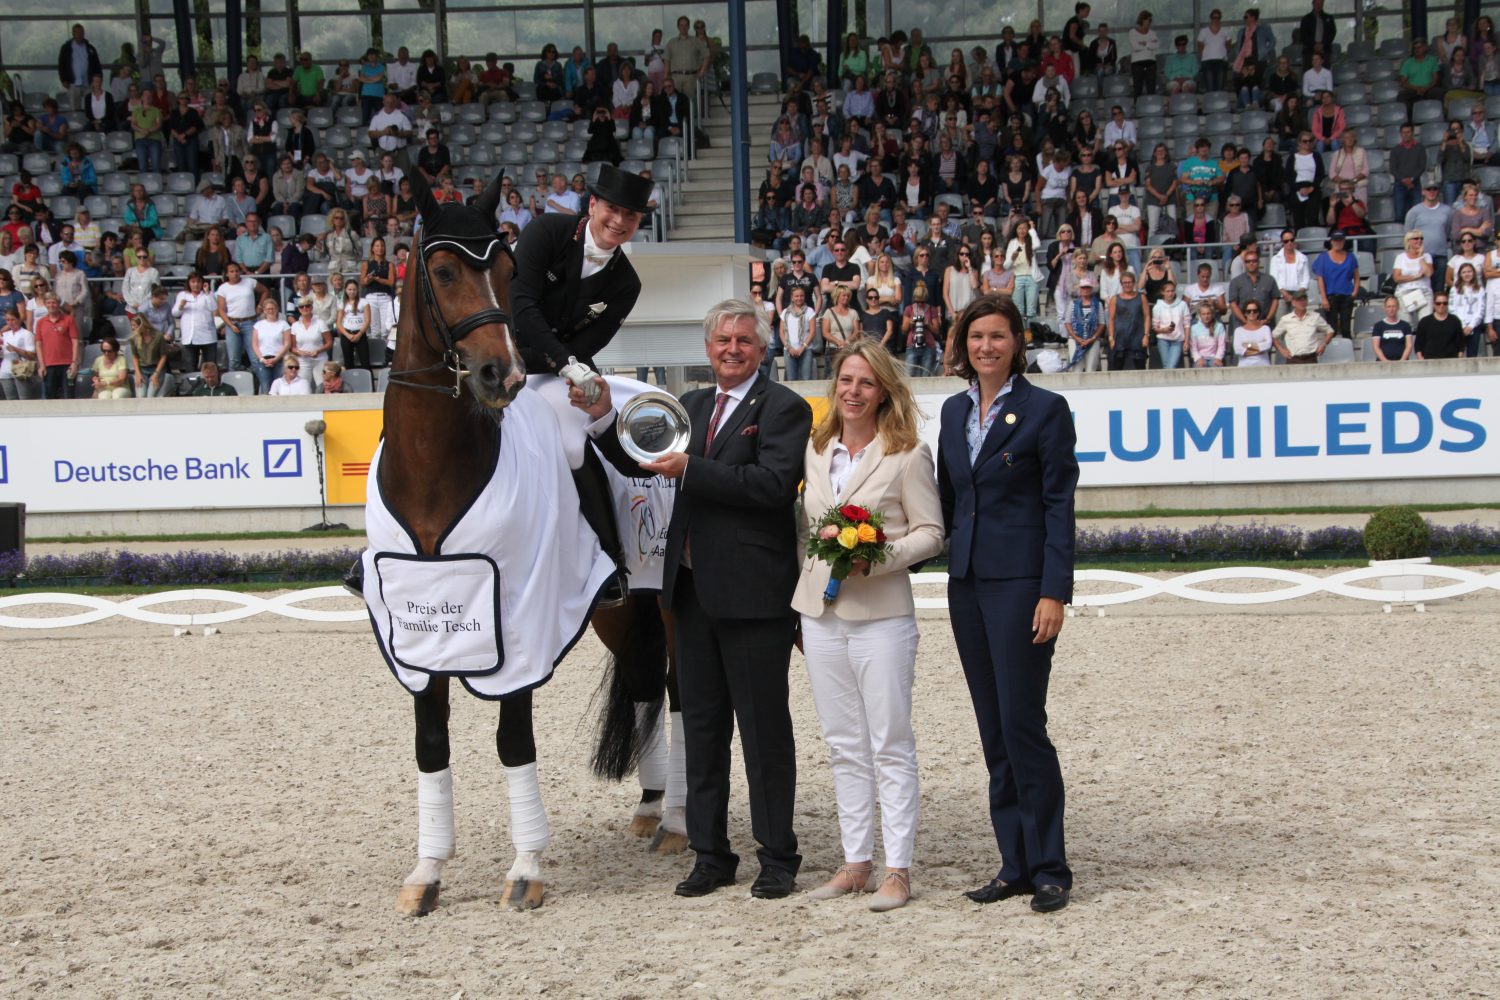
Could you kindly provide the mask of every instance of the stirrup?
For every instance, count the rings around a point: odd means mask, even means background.
[[[363,601],[365,596],[363,592],[363,563],[362,557],[356,559],[342,577],[341,584],[351,595]]]

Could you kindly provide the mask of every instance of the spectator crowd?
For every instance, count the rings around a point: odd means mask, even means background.
[[[491,52],[479,66],[462,56],[446,67],[430,49],[414,59],[404,46],[387,63],[374,48],[353,64],[343,59],[327,75],[308,52],[263,63],[252,55],[235,79],[220,78],[207,94],[190,78],[169,89],[161,40],[146,36],[106,67],[80,24],[57,53],[61,94],[40,101],[8,100],[0,117],[0,314],[5,326],[0,386],[7,398],[156,396],[174,392],[173,371],[199,372],[203,362],[214,362],[214,394],[234,391],[217,372],[252,371],[260,393],[328,390],[325,368],[338,374],[381,367],[393,342],[417,210],[410,175],[420,172],[440,203],[475,198],[498,171],[496,146],[535,152],[535,173],[506,157],[497,227],[510,242],[539,214],[586,214],[591,164],[624,162],[648,177],[664,140],[687,141],[697,81],[712,69],[713,45],[703,23],[681,18],[671,41],[656,30],[638,55],[625,56],[613,42],[595,64],[576,46],[565,63],[554,45],[546,45],[527,80]],[[463,170],[448,138],[473,144],[472,169]],[[650,199],[653,212],[663,200],[659,186]]]
[[[1025,36],[1006,26],[998,44],[934,52],[919,28],[878,39],[873,47],[850,33],[835,67],[826,66],[805,36],[794,46],[753,205],[752,239],[770,251],[755,292],[774,325],[787,378],[818,376],[820,361],[855,336],[877,337],[917,375],[950,372],[946,330],[973,296],[994,291],[1013,297],[1035,346],[1058,345],[1039,360],[1044,369],[1084,371],[1315,362],[1330,349],[1351,359],[1354,336],[1372,335],[1367,355],[1383,360],[1493,355],[1500,326],[1500,251],[1496,251],[1494,197],[1500,193],[1500,65],[1492,19],[1481,15],[1467,34],[1451,19],[1441,38],[1340,44],[1336,21],[1315,1],[1284,47],[1253,7],[1231,28],[1217,9],[1196,36],[1177,35],[1162,45],[1144,9],[1120,39],[1081,2],[1058,32],[1033,20]]]
[[[1450,19],[1442,37],[1370,44],[1339,39],[1337,23],[1316,0],[1285,47],[1253,8],[1232,28],[1217,9],[1196,36],[1161,41],[1146,10],[1118,37],[1081,2],[1060,30],[1003,28],[998,44],[935,54],[919,27],[867,43],[852,33],[831,68],[802,36],[792,50],[753,215],[753,240],[772,251],[753,293],[777,331],[767,370],[818,378],[823,359],[857,336],[876,337],[919,375],[951,370],[946,331],[969,300],[992,291],[1013,297],[1035,345],[1057,344],[1046,367],[1085,370],[1317,361],[1338,339],[1371,334],[1369,353],[1382,360],[1495,354],[1500,294],[1494,199],[1500,191],[1500,64],[1492,18],[1481,15],[1467,31]],[[611,42],[599,58],[546,45],[527,79],[509,62],[370,51],[325,71],[308,52],[255,59],[205,93],[193,78],[169,89],[162,40],[146,36],[106,66],[80,24],[58,50],[59,94],[35,104],[11,99],[0,116],[0,319],[4,323],[0,386],[7,398],[171,394],[173,371],[197,372],[205,361],[253,373],[260,392],[317,390],[331,361],[340,373],[381,367],[394,334],[416,212],[410,176],[419,171],[441,202],[473,197],[497,168],[491,154],[547,137],[560,140],[550,163],[508,157],[497,227],[512,241],[537,214],[586,212],[588,164],[624,162],[649,174],[661,143],[693,136],[693,96],[718,55],[703,23],[679,17],[672,39],[657,29],[635,55]],[[451,141],[475,138],[486,152],[465,175]]]

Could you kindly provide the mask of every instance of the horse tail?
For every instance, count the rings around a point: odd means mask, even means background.
[[[638,765],[640,754],[658,725],[665,690],[667,663],[667,635],[656,600],[648,595],[635,595],[618,611],[596,612],[593,624],[612,655],[594,698],[604,698],[596,726],[596,745],[590,764],[596,776],[619,783]]]

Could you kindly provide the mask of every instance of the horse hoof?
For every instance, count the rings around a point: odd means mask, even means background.
[[[505,882],[501,898],[501,904],[512,911],[520,912],[540,907],[543,903],[544,885],[541,880],[523,879],[509,880]]]
[[[660,815],[643,815],[637,814],[632,817],[627,831],[633,836],[641,839],[653,837],[660,824]]]
[[[406,884],[401,887],[396,906],[396,911],[408,916],[420,917],[430,914],[438,905],[440,883]]]
[[[686,834],[660,828],[656,833],[652,841],[650,849],[658,855],[678,855],[688,848],[688,838]]]

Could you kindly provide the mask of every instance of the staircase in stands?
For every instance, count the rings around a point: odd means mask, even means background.
[[[677,206],[675,224],[667,235],[670,240],[732,241],[734,234],[733,209],[734,198],[731,153],[730,111],[714,97],[706,128],[711,144],[708,149],[700,148],[688,171],[689,179],[683,187],[684,200]],[[780,104],[774,95],[750,95],[749,100],[750,172],[753,210],[753,193],[763,179],[771,132]]]

